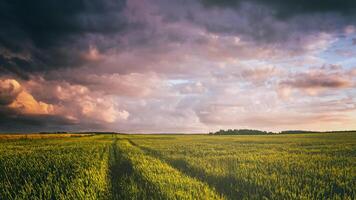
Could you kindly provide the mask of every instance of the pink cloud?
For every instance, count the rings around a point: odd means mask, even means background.
[[[333,73],[329,73],[321,71],[312,71],[310,72],[300,73],[292,75],[288,80],[284,80],[279,83],[279,87],[278,89],[282,96],[289,96],[292,92],[290,91],[296,89],[304,92],[309,95],[317,95],[324,91],[331,90],[338,90],[352,87],[352,82],[348,75],[337,72]],[[289,95],[283,95],[283,93],[287,94]]]
[[[39,78],[37,82],[33,80],[26,83],[25,84],[32,93],[38,95],[39,98],[51,102],[55,107],[55,114],[74,120],[75,120],[79,123],[112,123],[118,121],[125,120],[130,116],[129,112],[123,109],[119,109],[119,107],[113,96],[103,94],[103,93],[95,91],[91,91],[88,87],[77,84],[73,84],[63,81],[46,81],[43,79]]]

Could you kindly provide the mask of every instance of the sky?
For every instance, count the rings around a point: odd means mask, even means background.
[[[0,132],[73,131],[105,131],[154,133],[198,133],[230,128],[243,129],[258,129],[271,131],[290,130],[347,130],[356,129],[356,1],[352,0],[176,0],[38,0],[35,1],[1,0],[0,8]]]

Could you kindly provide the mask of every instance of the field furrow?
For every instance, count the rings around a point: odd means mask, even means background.
[[[354,164],[356,160],[355,153],[355,136],[351,134],[342,135],[338,138],[333,135],[324,135],[275,136],[266,137],[256,136],[225,136],[221,137],[211,136],[194,136],[188,137],[170,136],[160,136],[132,137],[131,141],[147,153],[163,160],[182,172],[188,175],[208,184],[229,199],[261,199],[265,198],[272,199],[355,199],[356,176]]]
[[[180,172],[165,162],[155,158],[146,154],[140,149],[129,142],[129,140],[124,139],[117,141],[117,148],[120,153],[118,159],[121,163],[120,169],[126,172],[123,177],[129,180],[129,184],[123,187],[119,185],[121,193],[118,191],[119,197],[122,193],[126,194],[131,193],[131,197],[136,197],[133,199],[222,199],[222,197],[206,184],[188,176]],[[132,187],[128,186],[132,183]],[[122,182],[122,179],[118,181]]]

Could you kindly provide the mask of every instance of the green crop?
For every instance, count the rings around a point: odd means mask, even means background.
[[[108,176],[108,155],[110,143],[96,140],[90,137],[85,137],[81,138],[59,139],[7,140],[0,142],[0,199],[105,199],[109,193]]]
[[[0,199],[137,199],[325,199],[356,199],[356,135],[351,133],[331,133],[329,134],[307,134],[238,136],[194,135],[84,135],[77,137],[54,138],[50,136],[33,137],[29,136],[12,138],[7,136],[0,140]]]
[[[264,136],[168,136],[131,137],[131,141],[147,153],[161,159],[190,176],[208,184],[229,199],[355,199],[356,195],[356,134],[313,134],[311,135],[286,135]]]

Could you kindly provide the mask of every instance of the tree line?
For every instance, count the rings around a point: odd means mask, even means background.
[[[225,130],[221,129],[221,130],[214,132],[209,132],[210,135],[267,135],[286,134],[302,134],[321,133],[356,133],[356,131],[355,130],[343,131],[316,131],[296,130],[287,130],[279,132],[264,131],[252,129],[229,129]]]

